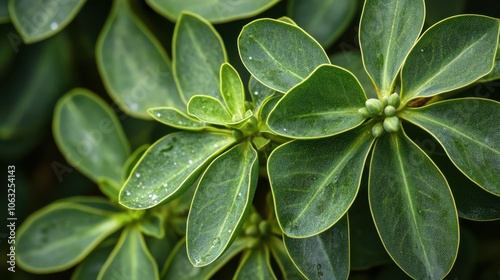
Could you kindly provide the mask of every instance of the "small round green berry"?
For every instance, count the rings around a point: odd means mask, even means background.
[[[371,98],[366,101],[365,104],[367,110],[371,115],[378,116],[382,115],[383,110],[383,106],[381,102],[377,99]]]
[[[372,128],[372,133],[373,137],[377,138],[381,136],[382,135],[384,131],[384,127],[383,127],[382,123],[378,122],[380,123],[376,123]]]
[[[256,237],[260,234],[259,233],[258,229],[256,225],[251,225],[246,228],[245,229],[245,235],[250,236]]]
[[[391,105],[389,105],[384,108],[384,113],[386,117],[390,117],[395,116],[396,112],[397,112],[396,108]]]
[[[372,116],[365,107],[358,109],[358,113],[362,115],[362,117],[367,118],[373,117]]]
[[[260,234],[263,236],[266,236],[270,234],[271,232],[271,228],[270,223],[264,220],[260,222],[258,227],[259,227]]]
[[[400,105],[400,99],[398,94],[396,93],[392,93],[388,98],[388,105],[390,105],[397,109]]]
[[[399,118],[395,116],[391,116],[393,117],[388,117],[384,119],[383,124],[384,130],[389,133],[397,132],[399,130],[400,122]]]

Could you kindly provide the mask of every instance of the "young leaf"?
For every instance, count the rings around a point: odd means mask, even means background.
[[[97,42],[96,51],[97,65],[107,91],[121,109],[132,116],[148,120],[147,108],[163,106],[174,107],[184,111],[185,106],[180,97],[175,83],[169,59],[160,43],[135,16],[132,12],[127,1],[114,1],[112,9]]]
[[[283,239],[286,249],[292,260],[299,270],[309,279],[347,279],[349,274],[349,225],[347,215],[346,215],[333,226],[321,234],[306,238],[291,238],[284,235]]]
[[[277,279],[272,270],[269,255],[269,250],[267,246],[259,246],[250,250],[246,251],[234,276],[234,280],[251,280],[256,279],[260,280]]]
[[[201,178],[194,197],[187,221],[187,249],[189,258],[195,267],[208,265],[218,258],[236,237],[244,221],[243,216],[249,210],[257,184],[258,174],[258,166],[257,153],[249,142],[243,142],[216,158],[209,166]]]
[[[274,236],[270,236],[267,244],[268,244],[271,252],[283,275],[284,279],[293,279],[297,280],[305,279],[304,277],[291,260],[285,248],[282,240]]]
[[[71,164],[81,172],[94,181],[98,181],[102,177],[109,178],[117,184],[121,184],[121,169],[130,153],[130,149],[119,121],[109,106],[100,98],[88,90],[82,89],[73,89],[58,101],[54,112],[53,127],[54,138],[59,148],[69,163]]]
[[[212,23],[219,23],[226,22],[249,17],[259,14],[279,2],[279,0],[263,0],[241,1],[233,1],[217,0],[213,1],[205,0],[191,0],[186,2],[171,0],[145,0],[158,13],[172,21],[177,21],[183,11],[188,11],[198,14]]]
[[[402,131],[398,133],[384,133],[377,141],[372,154],[369,179],[369,200],[373,218],[380,236],[386,249],[398,266],[414,279],[441,279],[450,271],[457,255],[459,239],[459,231],[458,218],[453,198],[447,183],[443,175],[426,154],[407,137]]]
[[[372,0],[366,0],[364,6],[360,24],[359,40],[365,68],[373,81],[380,97],[390,95],[394,88],[396,77],[406,57],[420,34],[424,23],[425,13],[424,0],[411,0],[407,1],[393,0],[382,1]]]
[[[219,72],[221,64],[227,61],[226,51],[222,40],[220,36],[210,23],[204,19],[194,14],[184,12],[181,15],[175,27],[173,38],[173,44],[172,48],[173,56],[173,69],[176,81],[183,99],[186,103],[195,95],[206,95],[211,96],[223,101],[220,92],[220,81]]]
[[[142,218],[138,224],[138,227],[143,234],[154,237],[154,238],[159,239],[163,238],[165,234],[165,218],[163,214],[156,212],[148,212],[145,217]]]
[[[366,96],[361,86],[355,77],[349,72],[336,66],[330,65],[322,65],[315,70],[308,78],[289,91],[279,102],[271,113],[268,119],[268,123],[272,130],[281,135],[289,137],[302,139],[307,138],[315,138],[331,136],[350,129],[362,123],[364,119],[362,115],[358,113],[358,109],[364,107]]]
[[[245,112],[245,93],[242,81],[237,71],[229,63],[225,63],[221,65],[220,74],[220,82],[221,80],[220,88],[223,99],[227,108],[229,112],[232,116],[236,115],[242,118]]]
[[[416,97],[428,97],[466,86],[490,72],[493,66],[498,43],[500,22],[496,19],[484,16],[472,15],[463,15],[450,18],[438,23],[426,31],[409,54],[401,73],[402,89],[402,104]]]
[[[123,183],[129,176],[132,170],[143,155],[149,147],[151,145],[147,144],[144,144],[136,149],[129,157],[126,161],[122,169],[122,175],[121,173],[122,181]],[[120,183],[120,189],[119,187],[118,192],[121,188],[121,184]],[[118,198],[118,196],[115,197]]]
[[[251,75],[248,83],[248,87],[254,106],[254,111],[259,110],[260,106],[263,104],[266,99],[271,97],[275,95],[276,92],[273,90],[264,85],[253,77]]]
[[[20,34],[25,43],[34,43],[47,38],[57,33],[69,24],[78,13],[86,1],[82,0],[65,1],[51,0],[46,1],[40,0],[17,0],[15,1],[9,1],[9,12],[12,22]]]
[[[357,1],[347,0],[331,0],[327,1],[319,0],[294,0],[289,2],[288,7],[288,15],[300,26],[320,43],[325,48],[329,47],[344,31],[349,25],[357,10]]]
[[[187,111],[189,115],[199,118],[200,120],[208,123],[220,125],[224,125],[232,122],[232,118],[230,114],[219,100],[213,97],[209,96],[200,95],[196,95],[191,98],[187,106]]]
[[[21,226],[17,234],[17,264],[25,270],[34,273],[51,273],[65,270],[79,262],[84,258],[103,240],[121,227],[126,220],[121,213],[115,214],[90,207],[68,202],[57,202],[45,207],[31,215]]]
[[[355,198],[359,188],[363,167],[373,140],[370,127],[366,125],[348,132],[328,138],[306,141],[292,141],[277,148],[270,156],[268,162],[268,173],[275,204],[278,221],[285,234],[292,237],[308,237],[324,231],[337,222],[348,210]]]
[[[118,242],[101,269],[97,278],[98,280],[105,279],[159,279],[159,273],[157,265],[155,261],[148,250],[143,237],[139,229],[132,225],[124,229]]]
[[[401,117],[417,125],[431,134],[439,141],[454,164],[470,179],[486,190],[498,196],[500,195],[500,154],[500,131],[497,126],[492,125],[500,119],[500,103],[486,99],[469,98],[444,101],[420,108],[406,109],[402,112]]]
[[[242,251],[247,248],[249,242],[250,242],[249,238],[237,238],[227,250],[215,261],[209,265],[202,267],[194,267],[188,258],[186,248],[186,242],[184,239],[180,241],[173,250],[166,262],[166,263],[161,274],[162,275],[161,280],[168,280],[172,279],[181,280],[204,279],[210,279],[217,271],[234,257]]]
[[[203,133],[180,132],[170,134],[160,139],[147,150],[133,170],[124,185],[120,193],[119,202],[126,207],[134,209],[141,209],[150,208],[161,203],[165,203],[174,199],[184,192],[197,178],[199,174],[210,161],[214,157],[236,141],[232,136],[226,134],[214,133]]]
[[[284,93],[307,77],[318,65],[330,63],[327,55],[320,45],[309,35],[297,26],[277,20],[265,19],[259,19],[248,24],[243,28],[238,38],[238,47],[241,59],[248,70],[255,78],[265,85],[273,89]]]
[[[162,123],[179,129],[186,130],[197,131],[205,129],[206,126],[205,123],[195,118],[193,118],[186,114],[174,108],[162,107],[157,108],[149,108],[148,112],[154,119]]]
[[[98,274],[106,260],[111,253],[114,246],[117,240],[108,239],[104,241],[85,258],[76,268],[74,272],[71,277],[71,280],[90,280],[97,279]]]

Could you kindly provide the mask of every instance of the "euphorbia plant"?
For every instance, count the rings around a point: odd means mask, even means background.
[[[499,185],[500,147],[498,128],[490,124],[500,117],[500,103],[482,98],[461,98],[437,102],[449,93],[473,83],[492,70],[498,45],[499,23],[497,19],[476,15],[464,15],[448,18],[436,24],[421,34],[425,16],[424,0],[380,1],[366,0],[360,24],[360,43],[364,66],[377,92],[378,99],[367,99],[363,88],[351,73],[311,55],[307,64],[303,63],[302,57],[320,51],[308,40],[287,42],[278,35],[293,24],[270,20],[255,21],[245,28],[239,38],[240,53],[247,68],[255,78],[267,86],[285,94],[271,112],[267,121],[271,129],[278,135],[298,139],[278,147],[270,156],[268,170],[279,224],[287,236],[298,238],[312,237],[334,226],[345,215],[357,195],[365,162],[370,154],[368,193],[372,217],[385,248],[394,261],[409,275],[416,278],[442,278],[449,272],[456,258],[459,241],[458,216],[453,197],[446,179],[436,165],[405,133],[402,124],[406,122],[419,126],[436,138],[456,167],[479,186],[491,194],[500,195]]]

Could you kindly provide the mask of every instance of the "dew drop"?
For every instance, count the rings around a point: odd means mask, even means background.
[[[141,174],[138,172],[136,172],[135,175],[138,179],[139,178],[141,177]]]
[[[252,60],[253,59],[250,55],[249,59]]]
[[[419,50],[422,52],[424,52],[424,49]]]
[[[193,161],[191,159],[188,161],[190,165],[191,163],[192,165]]]
[[[317,177],[315,176],[311,178],[313,179],[311,180],[316,181],[317,179]]]
[[[215,238],[212,242],[212,246],[218,246],[220,243],[220,239],[219,238]]]
[[[254,95],[258,95],[259,93],[260,92],[256,91],[255,90]]]
[[[284,129],[282,130],[286,132],[288,130],[286,128],[282,128]]]
[[[241,199],[242,194],[240,191],[237,195],[239,199],[240,197]]]
[[[155,193],[154,195],[152,195],[151,199],[155,201],[156,201],[158,197]]]
[[[59,27],[58,23],[54,22],[53,22],[50,24],[50,28],[51,30],[55,30]]]
[[[126,195],[129,196],[131,195],[131,192],[130,191],[126,191]]]
[[[156,114],[157,117],[161,117],[161,114],[159,113]]]
[[[230,229],[228,229],[227,232],[230,233],[233,231]]]
[[[169,187],[168,186],[168,183],[164,183],[161,185],[165,188]]]
[[[220,146],[217,144],[212,145],[216,148],[218,148]]]

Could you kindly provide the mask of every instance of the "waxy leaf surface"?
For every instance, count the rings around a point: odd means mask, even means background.
[[[201,178],[195,194],[189,214],[187,225],[187,249],[189,257],[194,266],[204,266],[210,264],[218,258],[236,237],[244,221],[244,214],[249,210],[257,184],[258,174],[258,164],[257,153],[249,142],[243,142],[216,158],[209,166]]]
[[[360,32],[359,39],[364,63],[366,70],[372,79],[377,89],[378,96],[386,96],[392,93],[394,86],[396,77],[408,53],[419,36],[423,26],[425,14],[424,0],[389,0],[385,1],[371,0],[366,0],[364,6],[360,24]]]
[[[441,279],[449,272],[455,261],[457,255],[459,239],[459,229],[457,213],[452,195],[444,176],[426,154],[407,137],[403,131],[396,133],[385,133],[377,140],[372,155],[369,179],[369,198],[372,215],[381,239],[388,253],[400,268],[413,278],[420,279]]]
[[[439,141],[454,164],[473,181],[488,191],[500,196],[500,130],[497,124],[500,119],[500,103],[486,99],[468,98],[444,101],[416,109],[406,109],[401,116],[405,119],[419,126],[430,133]]]
[[[234,67],[227,63],[225,63],[221,66],[220,75],[220,80],[221,82],[220,87],[221,93],[227,109],[232,116],[236,115],[242,118],[245,112],[245,93],[243,84],[240,77],[238,73],[234,68]]]
[[[150,119],[146,109],[162,106],[175,107],[183,111],[185,106],[180,97],[175,83],[169,59],[160,43],[132,12],[126,1],[114,1],[112,9],[97,42],[96,53],[98,68],[107,91],[121,109],[132,116],[144,119]]]
[[[302,274],[297,268],[290,258],[290,257],[284,246],[283,241],[275,236],[270,236],[269,238],[268,245],[274,259],[278,265],[285,279],[296,279],[294,280],[306,279]]]
[[[219,100],[213,97],[200,95],[197,95],[192,97],[189,101],[187,108],[188,114],[198,118],[202,121],[207,122],[212,124],[223,125],[232,122],[232,118],[230,114]]]
[[[238,47],[242,61],[250,73],[259,81],[265,85],[273,89],[284,93],[307,77],[318,65],[331,63],[330,62],[325,52],[319,44],[309,35],[297,26],[277,20],[265,19],[260,19],[250,23],[243,28],[238,39]]]
[[[269,249],[265,246],[259,246],[257,247],[245,252],[243,256],[239,266],[234,276],[234,280],[254,280],[252,279],[263,280],[276,279],[271,267]]]
[[[148,149],[136,166],[125,183],[120,193],[119,203],[126,207],[134,209],[143,209],[152,207],[162,202],[166,202],[171,200],[178,196],[193,183],[206,165],[217,155],[224,150],[236,140],[228,134],[189,132],[179,132],[170,134],[160,139]]]
[[[278,221],[285,234],[294,237],[306,237],[315,235],[326,230],[343,217],[353,202],[358,191],[364,164],[373,140],[370,128],[365,126],[353,130],[333,137],[315,140],[303,141],[298,140],[282,145],[273,152],[268,161],[268,171],[275,204]]]
[[[211,96],[223,101],[220,92],[220,80],[219,73],[221,65],[227,60],[225,47],[220,36],[208,21],[196,15],[188,13],[182,13],[175,27],[172,50],[173,52],[173,69],[176,81],[183,99],[186,103],[195,95],[206,95]]]
[[[283,235],[283,241],[291,259],[303,274],[309,279],[347,279],[349,274],[349,226],[347,214],[332,227],[323,233],[307,238],[291,238]]]
[[[158,108],[151,108],[147,111],[154,119],[162,123],[179,129],[186,130],[190,130],[195,131],[202,130],[206,127],[205,123],[182,112],[174,108],[164,107]]]
[[[339,67],[331,65],[322,65],[315,70],[308,78],[288,92],[279,102],[271,113],[268,119],[268,123],[272,130],[281,135],[294,138],[316,138],[330,136],[352,128],[360,124],[365,119],[358,113],[358,109],[365,106],[366,96],[361,86],[356,78],[349,72]]]
[[[402,103],[416,97],[428,97],[466,86],[492,71],[498,44],[500,20],[479,15],[464,15],[450,18],[440,22],[427,30],[422,36],[409,54],[401,73],[402,87]]]

